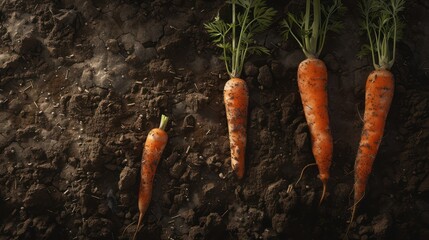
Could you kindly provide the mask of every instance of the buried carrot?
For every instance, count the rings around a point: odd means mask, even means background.
[[[307,58],[299,64],[297,76],[298,78],[298,86],[302,102],[304,114],[311,134],[312,152],[319,170],[319,177],[323,185],[322,193],[319,204],[324,200],[327,184],[330,175],[329,170],[331,165],[333,148],[333,142],[329,123],[327,86],[328,80],[327,68],[322,60],[318,59],[324,44],[327,30],[338,30],[340,24],[332,19],[332,15],[343,7],[340,0],[335,0],[333,5],[328,8],[322,7],[319,0],[312,0],[313,11],[311,14],[311,1],[307,0],[305,13],[302,19],[298,20],[293,14],[289,13],[287,19],[281,23],[285,29],[284,34],[287,40],[289,34],[293,36],[300,46]],[[296,24],[298,32],[294,30]]]
[[[363,47],[364,52],[371,52],[372,59],[375,70],[370,73],[366,81],[365,96],[365,101],[364,124],[355,163],[354,203],[352,209],[351,219],[347,231],[348,232],[353,221],[356,209],[359,202],[363,199],[369,176],[383,136],[386,119],[390,108],[394,92],[394,77],[390,70],[395,61],[396,43],[398,37],[398,33],[401,29],[402,25],[399,20],[398,13],[404,9],[405,0],[393,0],[389,1],[379,0],[363,0],[360,5],[361,10],[363,14],[363,25],[367,33],[370,44]]]
[[[155,128],[150,131],[146,139],[142,155],[141,170],[141,175],[138,200],[139,215],[137,227],[134,235],[133,239],[136,239],[137,234],[142,223],[143,218],[149,206],[152,196],[153,182],[156,170],[158,164],[164,149],[168,140],[168,136],[165,130],[165,128],[168,122],[168,117],[162,114],[159,128]]]
[[[206,30],[213,39],[214,43],[223,50],[223,56],[221,57],[224,61],[230,78],[226,83],[224,89],[224,99],[228,126],[231,156],[231,162],[232,168],[240,179],[244,177],[245,163],[245,157],[247,136],[246,131],[247,125],[248,103],[249,98],[247,85],[244,80],[239,78],[241,74],[246,57],[250,54],[254,53],[258,54],[263,53],[269,54],[269,50],[264,47],[254,45],[253,34],[266,30],[272,21],[273,17],[276,13],[274,9],[266,7],[264,0],[232,0],[227,2],[232,5],[232,23],[226,23],[217,16],[214,21],[205,24]],[[242,11],[236,10],[238,6]]]

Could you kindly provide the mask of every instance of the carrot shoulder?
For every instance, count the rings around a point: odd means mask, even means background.
[[[232,78],[225,84],[224,91],[224,99],[226,111],[228,125],[231,155],[231,164],[232,168],[236,173],[240,180],[244,175],[245,164],[246,136],[248,106],[248,89],[245,81],[239,78]]]

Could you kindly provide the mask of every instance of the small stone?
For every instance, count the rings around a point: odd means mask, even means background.
[[[108,50],[113,53],[119,53],[120,49],[118,43],[119,42],[115,39],[109,39],[106,41],[106,45],[107,49]]]

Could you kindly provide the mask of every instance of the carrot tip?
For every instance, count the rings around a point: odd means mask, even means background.
[[[135,232],[133,236],[133,240],[135,240],[137,236],[138,231],[139,232],[143,218],[143,214],[139,214],[139,217],[137,225]]]
[[[354,219],[355,214],[357,206],[358,203],[355,203],[352,207],[352,212],[349,224],[348,225],[344,238],[344,240],[347,240],[348,238],[348,234],[349,232]]]
[[[327,186],[325,185],[327,185],[324,181],[323,184],[323,188],[321,197],[319,202],[319,206],[321,205],[324,199],[326,194],[326,190]]]

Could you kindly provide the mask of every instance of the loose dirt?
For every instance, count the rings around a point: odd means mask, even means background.
[[[222,94],[223,85],[228,78],[222,62],[217,58],[219,51],[212,45],[202,26],[221,10],[222,15],[228,11],[220,0],[95,1],[87,0],[30,1],[7,0],[0,3],[0,166],[0,239],[130,239],[136,228],[138,183],[142,145],[149,130],[157,126],[161,114],[167,114],[171,120],[168,129],[170,139],[156,174],[152,203],[144,219],[144,226],[138,235],[139,239],[340,239],[344,235],[350,215],[353,167],[361,129],[364,104],[364,84],[372,65],[369,58],[357,59],[356,54],[366,39],[359,34],[359,13],[355,4],[344,0],[349,10],[344,19],[345,28],[341,34],[329,34],[325,49],[321,56],[329,70],[329,106],[334,144],[332,174],[325,202],[319,208],[318,203],[322,188],[315,168],[310,168],[298,185],[294,185],[303,166],[314,162],[311,152],[308,128],[304,118],[296,81],[297,64],[305,57],[293,41],[284,42],[279,34],[280,26],[275,24],[257,40],[271,50],[271,56],[251,57],[246,64],[243,77],[249,85],[250,99],[246,175],[240,182],[231,171],[226,120]],[[380,148],[365,198],[360,205],[349,235],[350,239],[429,239],[429,40],[429,3],[422,0],[408,0],[404,17],[408,23],[402,42],[398,44],[397,60],[392,70],[396,78],[395,95]],[[278,12],[278,21],[300,1],[268,1]]]

